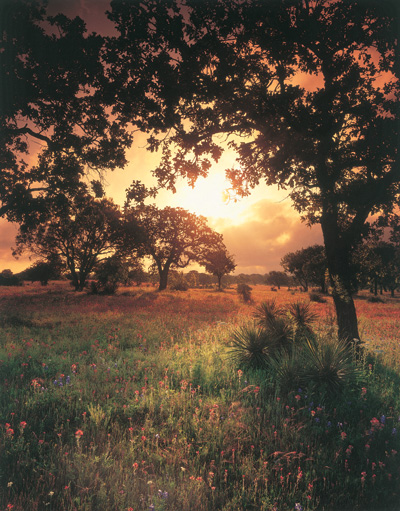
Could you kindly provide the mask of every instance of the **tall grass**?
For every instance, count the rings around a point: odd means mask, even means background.
[[[132,292],[131,296],[99,297],[54,290],[50,293],[22,290],[1,300],[0,395],[0,510],[175,510],[345,510],[395,510],[399,499],[399,375],[381,354],[371,353],[363,363],[364,382],[325,405],[297,386],[283,394],[267,371],[245,369],[228,358],[232,331],[249,313],[234,293],[193,292],[185,297],[178,293],[153,294],[150,290]]]

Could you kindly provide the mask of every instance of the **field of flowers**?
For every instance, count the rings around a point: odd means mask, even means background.
[[[366,344],[366,355],[361,362],[363,379],[360,385],[329,403],[317,402],[300,387],[284,394],[266,372],[236,367],[228,353],[233,329],[252,318],[255,303],[274,298],[279,305],[308,299],[308,294],[259,286],[253,287],[253,304],[243,304],[233,288],[222,293],[211,290],[159,293],[148,287],[122,289],[117,296],[98,296],[74,292],[61,283],[52,283],[46,288],[33,285],[20,288],[0,288],[0,510],[91,511],[228,511],[251,510],[277,511],[324,510],[395,511],[400,509],[400,299],[385,297],[385,303],[370,303],[364,295],[356,299],[362,337]],[[319,319],[315,329],[323,335],[332,336],[335,315],[330,297],[323,303],[311,304]]]

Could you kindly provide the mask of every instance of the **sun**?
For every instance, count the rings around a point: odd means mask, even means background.
[[[231,200],[229,190],[230,185],[223,173],[216,173],[204,178],[199,178],[193,188],[187,185],[180,186],[175,196],[174,202],[179,206],[192,212],[207,217],[220,218],[233,217],[235,213],[234,201]]]

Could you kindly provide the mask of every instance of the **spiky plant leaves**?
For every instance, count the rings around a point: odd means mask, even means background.
[[[274,379],[281,393],[288,393],[300,387],[304,387],[307,381],[307,378],[304,361],[304,354],[302,349],[295,345],[291,351],[283,350],[277,350],[272,358],[271,358],[269,366],[274,375]]]
[[[312,310],[311,302],[300,301],[296,301],[287,305],[286,309],[289,313],[291,317],[297,328],[305,328],[311,330],[314,322],[318,319],[318,315]]]
[[[279,317],[283,315],[283,309],[278,306],[274,300],[267,300],[256,307],[253,315],[255,319],[257,324],[262,327],[267,329],[271,327],[277,319]]]
[[[313,324],[318,318],[317,314],[312,310],[311,302],[300,301],[296,301],[298,302],[291,303],[287,305],[286,309],[290,316],[294,327],[295,333],[295,341],[303,341],[314,336],[313,327],[312,329]]]
[[[284,317],[277,317],[270,325],[267,331],[271,340],[271,344],[275,346],[280,349],[288,350],[290,351],[293,343],[294,337],[294,332],[292,326],[288,320]]]
[[[230,357],[236,365],[242,368],[259,369],[266,369],[269,359],[275,347],[268,336],[265,330],[253,324],[244,325],[234,330],[232,334],[231,344],[231,348],[229,353]]]
[[[346,389],[353,388],[361,383],[362,377],[362,372],[356,363],[352,349],[342,340],[336,339],[319,343],[308,340],[306,344],[305,356],[306,368],[306,376],[308,380],[314,384],[315,388],[324,393],[329,397],[333,397],[343,393]]]

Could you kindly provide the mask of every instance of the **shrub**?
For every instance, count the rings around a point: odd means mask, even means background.
[[[190,288],[189,287],[188,283],[183,273],[179,273],[175,274],[172,274],[170,280],[170,289],[177,291],[186,291]]]
[[[244,325],[234,330],[232,337],[230,355],[233,361],[241,368],[260,369],[266,368],[268,363],[269,358],[275,346],[268,337],[264,329],[261,328],[254,325]]]
[[[20,286],[23,284],[22,283],[19,277],[13,274],[14,273],[10,270],[6,269],[7,270],[3,270],[0,274],[0,286]]]
[[[309,292],[309,297],[310,301],[318,303],[326,303],[326,299],[319,293],[315,292],[311,292],[310,294]]]
[[[368,297],[367,301],[371,303],[385,303],[385,300],[378,296],[371,296],[369,297]]]
[[[313,335],[312,325],[316,321],[318,317],[311,308],[310,302],[299,301],[292,303],[288,304],[286,308],[290,316],[294,326],[296,341],[304,337],[308,337]]]
[[[253,315],[258,325],[264,328],[269,328],[277,319],[277,318],[283,314],[283,309],[276,305],[275,300],[267,300],[256,307]]]
[[[252,302],[252,298],[251,293],[252,289],[249,285],[242,283],[237,285],[237,289],[236,290],[237,292],[241,297],[245,303],[250,303]]]
[[[362,372],[360,368],[356,363],[352,349],[348,344],[341,340],[335,339],[325,339],[325,342],[312,342],[308,341],[304,352],[305,370],[306,377],[314,386],[315,390],[320,394],[330,398],[339,394],[343,393],[346,388],[354,388],[362,381]]]
[[[91,283],[91,291],[95,294],[99,293],[109,295],[115,294],[120,284],[128,279],[128,264],[120,258],[116,256],[111,256],[100,263],[97,268],[95,274],[97,280],[96,287]]]
[[[306,383],[306,373],[303,361],[304,355],[302,351],[298,347],[294,347],[290,352],[283,350],[276,351],[273,357],[271,358],[269,366],[274,376],[274,380],[280,391],[287,394],[300,387],[305,387]]]

